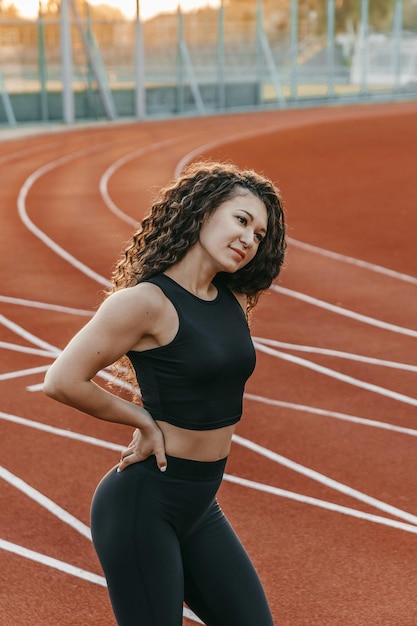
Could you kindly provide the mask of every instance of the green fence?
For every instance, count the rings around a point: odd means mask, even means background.
[[[417,98],[417,3],[413,0],[352,0],[348,3],[337,0],[240,0],[219,2],[219,8],[162,14],[148,21],[125,19],[115,11],[90,7],[86,0],[62,0],[40,10],[37,20],[24,20],[0,10],[0,125],[62,121],[70,125],[78,120],[114,119],[213,113],[227,110],[322,105],[328,103]]]

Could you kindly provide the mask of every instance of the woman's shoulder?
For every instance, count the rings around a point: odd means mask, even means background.
[[[102,304],[102,308],[109,310],[117,310],[119,314],[126,313],[130,315],[145,312],[149,315],[154,315],[161,310],[161,307],[166,300],[166,298],[159,287],[149,282],[141,282],[136,285],[129,287],[122,288],[110,294]]]
[[[127,346],[125,351],[137,349],[144,335],[154,336],[159,333],[161,328],[165,327],[170,311],[168,301],[160,289],[151,283],[143,282],[134,286],[122,288],[109,295],[97,312],[92,321],[97,332],[113,338]]]

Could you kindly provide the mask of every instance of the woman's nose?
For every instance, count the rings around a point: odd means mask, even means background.
[[[254,232],[249,228],[248,227],[241,235],[240,240],[245,247],[247,248],[251,247],[254,243]]]

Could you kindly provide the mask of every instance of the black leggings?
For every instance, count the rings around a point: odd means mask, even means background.
[[[247,554],[221,510],[216,500],[216,493],[220,485],[226,461],[202,462],[168,457],[168,470],[164,473],[160,472],[152,455],[144,462],[133,464],[120,473],[113,469],[106,475],[98,486],[92,502],[91,523],[94,544],[107,580],[111,602],[119,626],[182,626],[183,600],[207,626],[273,626],[273,620],[258,576]]]

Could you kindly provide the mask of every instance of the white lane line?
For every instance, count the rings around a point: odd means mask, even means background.
[[[63,258],[86,275],[107,287],[110,285],[110,281],[100,275],[71,255],[47,236],[29,219],[26,209],[26,200],[29,190],[38,179],[46,173],[74,159],[83,154],[101,149],[105,143],[101,145],[83,149],[55,160],[37,170],[26,180],[19,193],[18,202],[19,215],[28,228],[47,245]],[[378,327],[415,337],[417,337],[417,331],[408,329],[391,324],[332,305],[298,292],[274,285],[272,285],[271,289],[335,312]],[[197,148],[184,157],[177,166],[174,174],[178,176],[185,164],[195,156],[211,148],[236,138],[240,139],[244,136],[258,136],[259,131],[239,135],[204,145]],[[100,182],[100,190],[111,204],[113,209],[123,214],[106,193],[108,180],[113,170],[109,168]],[[121,158],[128,160],[131,154]],[[272,131],[264,129],[261,134]],[[152,149],[156,149],[159,144],[155,144]],[[117,168],[117,162],[112,167]],[[399,278],[395,272],[395,278]],[[176,141],[172,139],[166,141]]]
[[[204,622],[201,621],[191,610],[186,607],[184,607],[183,610],[183,616],[199,624],[203,624],[203,626],[204,626]]]
[[[267,354],[283,360],[287,361],[348,384],[380,395],[413,406],[417,406],[417,399],[371,383],[343,374],[329,368],[317,364],[308,360],[276,350],[267,346],[254,342],[256,349]]]
[[[287,355],[286,354],[286,356],[287,356]]]
[[[124,446],[110,442],[90,436],[59,428],[46,424],[0,411],[0,419],[23,426],[51,434],[85,443],[117,452],[121,452],[127,446]]]
[[[395,369],[403,370],[413,372],[417,372],[417,365],[406,364],[399,362],[380,359],[331,349],[327,349],[310,346],[294,344],[260,337],[256,337],[252,336],[253,340],[264,345],[267,345],[287,350],[297,351],[323,355],[375,365]]]
[[[101,586],[106,587],[106,582],[104,577],[82,569],[65,562],[34,551],[0,538],[0,548],[7,551],[49,567],[93,583]]]
[[[36,374],[46,372],[47,369],[49,369],[49,365],[45,366],[35,367],[17,371],[2,373],[4,374],[0,374],[0,381],[3,381],[12,379]]]
[[[136,228],[137,228],[139,221],[135,220],[125,213],[115,204],[110,195],[108,189],[109,180],[115,173],[119,169],[127,163],[135,159],[148,153],[178,142],[182,140],[182,136],[181,138],[173,138],[166,140],[162,140],[135,150],[121,157],[117,160],[105,171],[100,180],[99,187],[102,198],[109,210],[119,218]]]
[[[9,303],[14,305],[23,306],[29,308],[34,308],[47,310],[59,312],[74,315],[93,317],[94,313],[93,311],[57,305],[18,298],[3,296],[0,295],[0,302]]]
[[[16,555],[33,561],[81,579],[98,585],[103,587],[107,587],[106,579],[102,576],[96,574],[80,568],[60,560],[26,548],[0,538],[0,548]],[[184,607],[183,612],[183,616],[199,624],[204,624],[190,609]]]
[[[26,201],[30,190],[36,181],[49,172],[82,156],[99,151],[109,144],[107,142],[102,144],[91,146],[54,160],[38,169],[29,176],[24,183],[19,192],[17,203],[18,209],[18,213],[24,225],[31,232],[56,254],[62,258],[85,275],[108,288],[111,283],[106,279],[83,263],[59,245],[34,224],[27,214]]]
[[[54,359],[58,357],[61,352],[58,348],[42,340],[19,325],[0,314],[0,324],[2,324],[19,336],[34,344],[39,346],[45,350],[45,352],[40,352],[41,356],[48,356]],[[104,370],[99,371],[96,376],[109,381],[111,380],[115,385],[127,390],[137,392],[136,388],[121,379],[115,377]],[[12,345],[15,350],[24,352],[35,353],[31,348],[20,347],[16,348],[15,344],[9,344],[2,341],[0,344],[0,347],[7,347],[10,350]],[[43,381],[42,383],[26,387],[30,391],[41,391],[43,387]],[[40,366],[45,368],[41,371],[46,371],[48,367]],[[1,345],[1,343],[5,343],[4,346]]]
[[[111,374],[101,369],[96,376],[104,380],[113,382],[112,384],[122,389],[135,393],[140,396],[139,390],[135,387],[134,387],[129,383],[119,378],[116,378]],[[43,390],[43,382],[27,386],[26,390],[30,392],[39,392]]]
[[[39,228],[34,223],[29,217],[27,212],[26,203],[29,192],[35,182],[47,173],[80,157],[92,152],[101,151],[108,142],[102,144],[81,149],[73,153],[54,160],[38,169],[29,176],[24,183],[19,192],[17,203],[18,211],[20,218],[25,226],[48,247],[59,256],[85,275],[106,287],[112,285],[110,281],[87,266],[59,245]],[[106,201],[110,203],[111,208],[118,216],[131,221],[112,201],[108,193],[106,195],[106,187],[109,175],[113,172],[110,171],[108,175],[100,183],[100,191],[106,196]],[[158,142],[152,146],[141,149],[142,154],[149,150],[155,150],[168,143],[172,143],[175,139]],[[126,155],[124,158],[128,160],[131,155]]]
[[[389,277],[416,285],[417,285],[417,278],[413,276],[392,270],[385,267],[331,251],[288,237],[287,238],[287,242],[292,245],[301,249],[342,262],[349,264],[368,270],[385,275]]]
[[[272,451],[239,436],[233,435],[234,442],[250,449],[256,453],[287,467],[333,489],[394,516],[417,525],[417,517],[385,503],[306,467],[292,461]],[[38,429],[59,436],[119,452],[125,447],[92,437],[53,427],[19,417],[0,412],[0,418],[23,426]],[[316,504],[316,499],[278,489],[272,486],[255,483],[262,486],[261,491],[285,497],[285,493],[292,494],[291,499],[304,498],[308,499],[308,504],[320,506],[324,509],[323,501],[317,500],[320,504]],[[349,515],[349,511],[352,511],[352,516],[370,520],[375,521],[375,516],[349,507],[342,507],[344,515]],[[328,508],[335,511],[339,505],[327,502]],[[234,477],[234,482],[247,480]],[[380,518],[379,523],[383,523],[384,518]],[[251,487],[255,489],[254,484],[252,480]],[[393,525],[389,519],[387,525]]]
[[[299,129],[303,127],[310,127],[318,122],[312,119],[304,119],[300,120],[294,119],[287,119],[283,121],[281,120],[268,126],[263,126],[256,129],[245,132],[237,132],[228,136],[227,135],[208,143],[200,145],[184,155],[184,157],[177,163],[174,173],[175,177],[179,176],[188,163],[197,157],[206,157],[206,153],[212,150],[229,143],[255,137],[266,136],[281,131],[287,131],[291,129]],[[332,123],[346,119],[345,114],[341,117],[337,116],[336,118],[330,116],[325,119],[320,119],[318,123],[323,124]]]
[[[417,337],[417,330],[411,329],[382,321],[372,317],[366,316],[342,307],[337,306],[316,298],[297,291],[275,285],[271,285],[271,289],[276,292],[302,301],[314,306],[316,306],[332,312],[355,320],[364,323],[389,331],[413,337]]]
[[[30,148],[27,148],[3,155],[0,159],[0,165],[8,163],[18,159],[24,158],[37,152],[40,152],[46,148],[59,145],[59,143],[55,141],[56,142],[49,142],[41,145],[37,145]]]
[[[19,336],[31,343],[37,346],[57,355],[59,354],[59,350],[54,346],[42,340],[38,337],[26,330],[21,326],[10,320],[3,315],[0,314],[0,323]]]
[[[185,166],[197,157],[203,156],[210,151],[233,141],[260,136],[281,130],[285,130],[311,125],[312,122],[297,123],[297,121],[289,122],[285,127],[278,124],[259,130],[232,135],[200,146],[187,153],[177,164],[174,171],[174,177],[179,177]],[[327,250],[295,239],[287,236],[287,242],[292,245],[316,254],[331,258],[335,260],[356,266],[366,270],[386,275],[397,280],[401,280],[413,284],[417,284],[417,278],[412,276],[371,263],[345,255]],[[330,119],[327,121],[331,122],[334,120]]]
[[[91,540],[91,533],[89,527],[75,517],[39,491],[0,465],[0,478],[1,478],[33,500],[59,519],[88,539]]]
[[[327,510],[343,514],[354,518],[361,519],[415,534],[417,534],[417,526],[384,517],[371,514],[347,507],[319,499],[274,487],[228,474],[224,474],[224,479],[229,482],[251,489],[252,489],[305,504],[315,506]]]
[[[262,129],[252,130],[244,133],[240,132],[198,146],[184,155],[180,161],[176,165],[174,171],[174,177],[178,178],[181,174],[184,168],[195,158],[204,156],[204,154],[225,144],[262,135],[268,135],[273,132],[282,129],[281,125],[274,124],[267,127],[263,127]]]
[[[353,423],[382,429],[412,436],[417,436],[417,430],[410,428],[398,426],[390,423],[378,421],[342,413],[322,409],[305,405],[276,400],[248,393],[245,393],[245,399],[269,405],[313,414],[345,421]]]
[[[98,377],[110,382],[114,385],[120,388],[128,391],[132,393],[137,394],[140,398],[140,392],[138,388],[134,386],[120,378],[115,377],[114,375],[104,370],[100,370],[96,375]],[[43,387],[43,383],[38,383],[40,384],[31,385],[26,388],[28,391],[35,392],[42,391]]]
[[[7,342],[0,341],[0,349],[8,350],[32,355],[36,356],[40,356],[50,358],[55,358],[57,354],[49,351],[42,350],[20,345]]]
[[[61,350],[42,340],[38,337],[27,331],[22,327],[8,319],[4,316],[0,314],[0,324],[4,325],[17,334],[30,342],[40,346],[48,350],[48,354],[43,353],[42,356],[49,356],[55,359],[61,352]],[[115,377],[110,373],[104,370],[99,371],[96,375],[104,380],[111,381],[115,385],[133,392],[138,393],[137,389],[123,380]],[[43,383],[38,384],[27,387],[28,391],[40,391],[43,387]]]
[[[264,346],[261,346],[265,349],[269,349]],[[274,353],[277,352],[273,350],[272,352]],[[408,515],[406,512],[405,515]],[[332,372],[333,374],[335,373],[333,372]],[[331,480],[333,479],[328,479]],[[255,443],[254,445],[256,445]],[[348,489],[350,489],[349,487]],[[359,491],[358,493],[360,493]],[[286,356],[287,356],[287,355],[286,354]],[[303,361],[304,361],[304,360],[303,359]],[[311,365],[311,364],[310,363],[310,365]],[[335,481],[334,480],[334,482],[335,482]],[[366,497],[367,497],[367,496],[366,495]],[[388,506],[388,505],[387,504],[387,506]]]
[[[41,356],[49,356],[54,359],[58,357],[61,352],[59,349],[44,341],[2,315],[0,315],[0,324],[4,325],[18,335],[30,342],[45,348],[49,352],[42,352]],[[104,370],[97,372],[97,376],[105,380],[110,381],[117,386],[139,395],[138,389],[122,379],[116,377],[112,374]],[[43,388],[43,382],[38,384],[32,385],[27,387],[27,391],[41,391]],[[30,351],[31,347],[26,350],[22,346],[22,351]],[[14,346],[14,344],[5,344],[10,350],[10,345]],[[49,368],[45,367],[44,372]]]
[[[291,460],[271,450],[242,437],[237,435],[233,435],[233,440],[238,444],[258,454],[311,479],[330,488],[385,512],[390,515],[406,521],[417,526],[417,516],[402,510],[373,497],[309,468]]]

